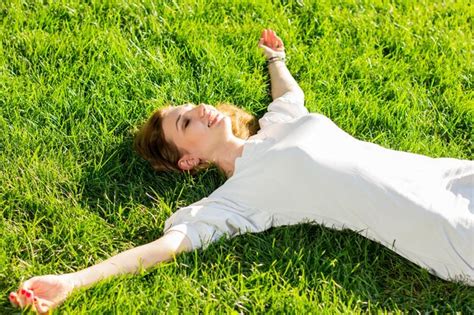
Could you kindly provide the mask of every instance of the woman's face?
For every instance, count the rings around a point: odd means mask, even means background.
[[[175,144],[183,157],[190,157],[194,159],[190,164],[212,157],[215,149],[232,136],[231,122],[230,118],[216,110],[213,106],[202,104],[198,106],[187,104],[176,107],[171,107],[165,111],[163,118],[163,127],[165,139],[170,142]],[[178,161],[178,166],[182,169],[188,169],[184,167]]]

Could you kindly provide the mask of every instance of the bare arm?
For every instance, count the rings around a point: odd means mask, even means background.
[[[133,248],[118,254],[98,264],[77,272],[70,274],[74,280],[76,287],[87,287],[103,279],[117,275],[137,272],[141,268],[148,268],[156,265],[159,263],[171,260],[173,257],[182,252],[191,250],[191,244],[189,240],[184,234],[175,231],[171,231],[157,240],[147,244]]]
[[[262,33],[259,43],[259,46],[263,51],[268,60],[271,60],[268,66],[271,82],[271,88],[272,98],[275,99],[290,91],[304,98],[304,93],[287,68],[285,62],[281,60],[285,58],[284,44],[280,38],[276,35],[274,31],[267,29],[265,29]],[[274,58],[274,60],[270,59]]]
[[[294,92],[295,94],[299,94],[304,95],[303,91],[300,87],[287,68],[284,62],[277,61],[277,62],[270,63],[268,67],[270,75],[271,81],[271,88],[272,98],[275,99],[290,91]]]
[[[18,291],[10,293],[10,300],[15,306],[24,307],[31,305],[32,309],[40,313],[45,313],[62,303],[73,290],[90,286],[99,281],[113,276],[130,273],[134,273],[140,270],[140,268],[148,268],[156,265],[162,262],[171,260],[175,256],[184,251],[190,251],[192,248],[190,241],[184,234],[175,231],[171,231],[155,241],[123,252],[91,267],[72,273],[60,275],[49,275],[34,277],[22,283]]]

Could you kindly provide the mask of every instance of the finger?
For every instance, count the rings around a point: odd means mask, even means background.
[[[14,292],[10,292],[9,297],[10,302],[16,307],[19,307],[19,304],[17,294]]]
[[[271,39],[271,34],[270,30],[266,29],[266,38],[265,38],[267,43],[268,45],[268,43]]]
[[[272,30],[270,30],[269,33],[270,33],[270,37],[273,43],[274,42],[275,42],[277,37],[274,31]]]
[[[279,41],[277,36],[276,36],[274,32],[273,32],[271,36],[272,43],[272,47],[275,49],[279,47],[280,47]]]
[[[54,307],[54,303],[51,302],[40,298],[36,298],[34,302],[35,303],[34,305],[37,311],[41,314],[47,313],[50,310]]]
[[[284,46],[283,42],[280,37],[276,36],[276,39],[279,46]]]
[[[25,295],[26,291],[24,289],[20,289],[17,293],[17,300],[20,308],[23,308],[26,304],[26,300],[25,302],[26,297]]]
[[[267,44],[268,44],[268,32],[266,28],[264,31],[264,37],[263,35],[264,40],[264,43]]]
[[[274,38],[276,37],[276,33],[272,30],[270,28],[269,32],[271,37]]]
[[[26,294],[26,290],[32,290],[33,288],[31,286],[31,282],[32,281],[28,280],[24,282],[19,286],[18,292],[19,296]]]
[[[34,294],[32,290],[25,289],[25,304],[27,305],[31,305],[33,302]]]
[[[25,307],[32,304],[34,295],[32,291],[27,289],[20,289],[20,291],[18,295],[18,300],[20,307],[24,308]]]

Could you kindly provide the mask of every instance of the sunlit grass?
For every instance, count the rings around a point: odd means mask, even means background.
[[[326,114],[351,135],[392,148],[438,157],[473,159],[473,59],[472,5],[467,1],[294,1],[148,1],[132,3],[125,1],[73,1],[69,2],[9,1],[0,2],[0,293],[0,313],[11,313],[7,293],[28,277],[39,274],[67,272],[83,268],[130,247],[152,241],[161,235],[165,219],[176,209],[204,197],[224,181],[214,169],[194,178],[187,175],[156,174],[131,151],[132,133],[154,108],[170,104],[231,102],[261,116],[270,101],[265,61],[255,45],[264,26],[274,28],[286,43],[288,66],[304,90],[308,109]],[[440,280],[381,246],[348,231],[338,232],[317,226],[303,225],[273,229],[264,233],[223,240],[205,250],[187,254],[150,272],[110,280],[72,296],[60,309],[67,313],[169,313],[177,310],[192,312],[259,312],[301,313],[417,310],[473,313],[474,289]]]

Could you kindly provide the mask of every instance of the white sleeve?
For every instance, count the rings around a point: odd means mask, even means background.
[[[179,231],[188,237],[194,249],[202,247],[206,247],[211,243],[226,235],[230,237],[249,232],[255,233],[263,231],[271,227],[272,223],[272,219],[266,212],[241,209],[237,207],[235,203],[226,200],[213,198],[205,198],[189,206],[180,209],[167,219],[165,223],[164,233],[171,231]]]
[[[264,129],[263,128],[274,123],[286,122],[295,118],[308,114],[308,110],[304,107],[304,95],[301,93],[295,93],[290,91],[277,98],[268,106],[268,110],[260,120],[259,119],[260,128]]]

